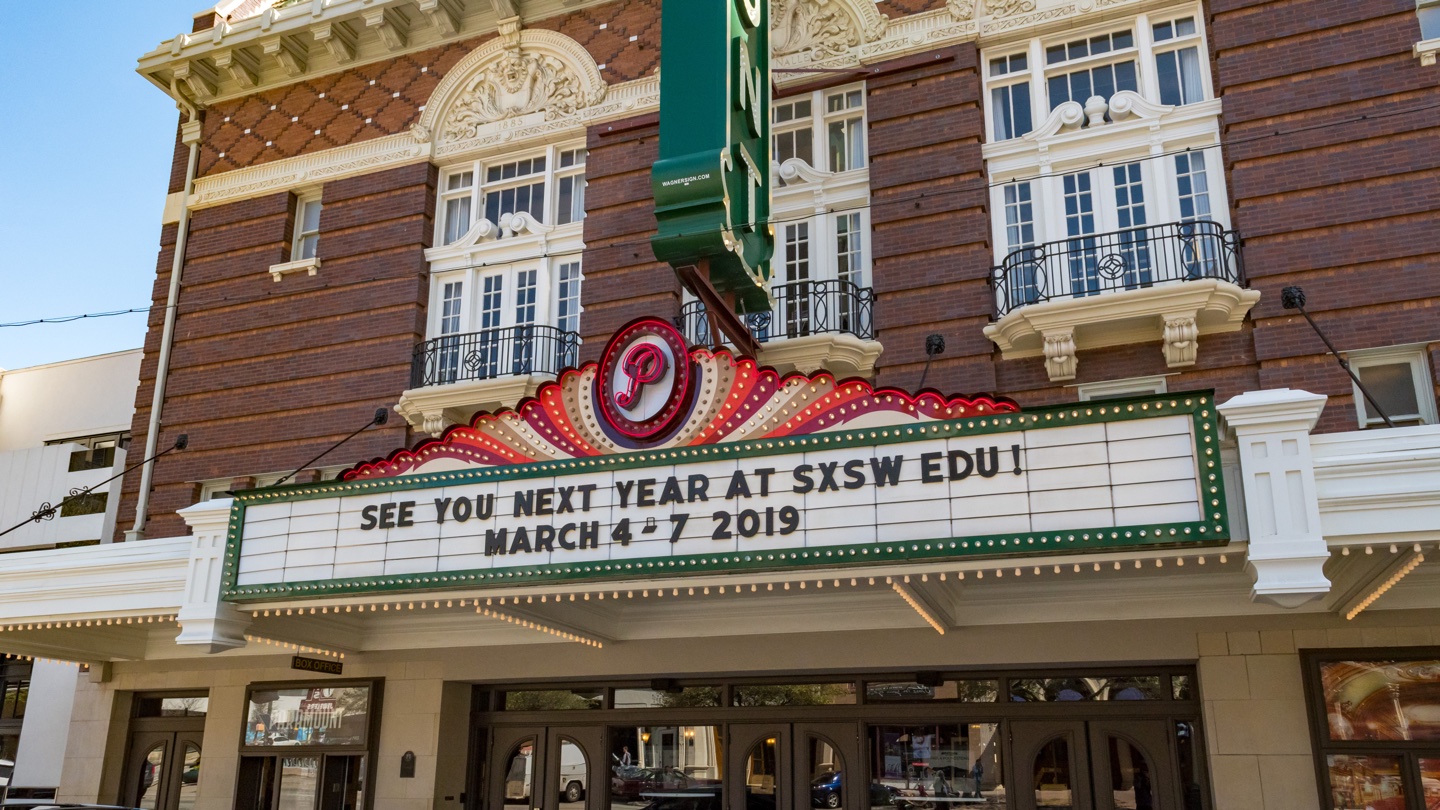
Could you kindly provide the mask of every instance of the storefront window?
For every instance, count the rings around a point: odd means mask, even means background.
[[[639,726],[611,729],[609,748],[612,759],[611,810],[720,810],[723,806],[723,756],[721,726]]]
[[[1115,701],[1130,700],[1154,700],[1165,699],[1166,695],[1161,683],[1161,676],[1125,676],[1105,678],[1088,678],[1015,679],[1010,682],[1010,701],[1019,702]]]
[[[380,681],[362,683],[299,685],[255,685],[250,689],[234,807],[238,810],[314,810],[323,796],[323,807],[338,810],[368,810],[370,773]]]
[[[196,696],[144,696],[136,698],[135,717],[204,717],[208,711],[208,696],[200,695]]]
[[[856,703],[855,686],[852,682],[825,684],[795,684],[736,686],[733,691],[733,704],[738,707],[814,706],[823,705],[848,705]]]
[[[600,689],[581,689],[579,690],[534,690],[510,691],[503,694],[505,711],[543,711],[600,709],[603,705],[604,690]]]
[[[1327,756],[1327,761],[1333,810],[1371,810],[1380,806],[1407,807],[1400,756],[1342,755]]]
[[[935,725],[872,726],[869,735],[871,778],[869,793],[870,807],[932,807],[936,810],[956,804],[1004,807],[1005,803],[1001,781],[998,724],[939,724]]]
[[[912,681],[906,682],[867,682],[865,686],[866,702],[891,704],[918,703],[941,701],[988,703],[997,701],[999,693],[999,682],[995,680],[945,680],[936,685],[927,685]]]
[[[254,689],[250,695],[245,740],[246,746],[349,746],[365,744],[369,720],[370,686],[313,686],[275,689]]]
[[[1330,739],[1337,741],[1440,741],[1440,660],[1384,661],[1350,661],[1327,661],[1319,665]]]
[[[1420,810],[1440,807],[1440,761],[1435,754],[1440,737],[1440,649],[1411,649],[1399,650],[1331,651],[1306,655],[1312,723],[1318,732],[1318,755],[1329,786],[1329,810]]]
[[[705,708],[722,706],[722,693],[719,687],[712,686],[681,687],[670,690],[617,688],[614,693],[614,709],[651,708]]]

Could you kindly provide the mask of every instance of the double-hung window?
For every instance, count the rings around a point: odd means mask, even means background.
[[[440,244],[451,244],[461,239],[481,218],[496,226],[522,212],[544,226],[559,227],[584,220],[585,151],[582,147],[572,145],[550,147],[527,154],[480,160],[454,167],[443,173],[440,184],[439,222],[436,234]]]
[[[320,217],[322,206],[319,192],[297,196],[291,253],[292,261],[312,259],[317,257],[320,226]]]
[[[772,105],[772,157],[775,163],[782,164],[789,159],[797,159],[816,169],[838,173],[865,168],[868,162],[866,142],[865,91],[862,85],[851,85],[817,91],[779,100]]]
[[[993,139],[997,141],[1020,137],[1032,130],[1031,95],[1029,65],[1027,52],[989,58],[987,66],[987,74],[989,81]]]
[[[813,104],[812,97],[808,94],[799,98],[776,103],[772,106],[772,126],[773,160],[779,165],[790,159],[798,159],[811,166],[815,167]]]
[[[1175,106],[1192,104],[1205,99],[1204,80],[1200,62],[1202,46],[1194,15],[1152,23],[1155,65],[1161,104]]]

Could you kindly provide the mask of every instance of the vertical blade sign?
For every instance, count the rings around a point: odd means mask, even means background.
[[[712,286],[719,292],[734,294],[738,308],[751,313],[770,309],[768,289],[773,238],[769,223],[771,198],[770,143],[769,0],[665,0],[662,11],[661,96],[659,158],[651,172],[658,232],[651,242],[656,258],[678,268],[708,261]]]

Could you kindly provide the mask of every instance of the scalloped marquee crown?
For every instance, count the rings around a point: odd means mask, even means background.
[[[946,397],[930,389],[914,394],[891,388],[878,389],[860,379],[837,380],[830,372],[783,375],[751,358],[699,347],[688,349],[674,326],[663,320],[643,317],[622,328],[610,341],[600,362],[566,370],[513,410],[477,414],[469,425],[453,427],[442,437],[352,468],[341,475],[344,480],[382,479],[414,474],[602,456],[638,451],[801,436],[834,430],[902,425],[1020,411],[1011,399],[986,395]],[[620,403],[645,412],[631,415],[621,412]]]

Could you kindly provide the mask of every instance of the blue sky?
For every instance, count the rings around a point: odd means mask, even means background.
[[[136,59],[176,33],[189,30],[192,15],[208,6],[204,0],[145,0],[139,3],[69,0],[18,5],[8,17],[5,44],[0,56],[0,236],[0,323],[147,306],[152,286],[177,113],[172,102],[134,71]],[[133,314],[65,324],[0,329],[0,368],[10,369],[141,346],[146,315]]]

